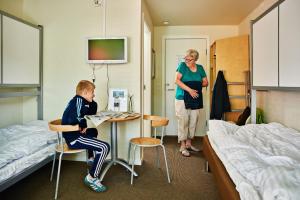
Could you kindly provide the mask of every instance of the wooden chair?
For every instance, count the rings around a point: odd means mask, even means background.
[[[61,119],[56,119],[58,120],[54,120],[48,123],[49,127],[50,130],[56,132],[58,137],[54,155],[53,160],[52,168],[51,173],[50,181],[52,181],[55,163],[56,158],[56,154],[58,153],[60,154],[59,159],[59,163],[58,167],[57,178],[55,194],[55,199],[57,199],[58,189],[60,175],[61,163],[62,158],[63,154],[69,154],[80,153],[86,151],[85,149],[70,149],[64,141],[62,134],[62,132],[77,131],[79,130],[79,126],[77,125],[61,125]]]
[[[129,163],[131,155],[131,148],[133,145],[133,154],[132,167],[131,180],[131,184],[133,184],[133,180],[134,164],[136,147],[156,147],[157,151],[157,164],[159,168],[159,158],[158,147],[162,147],[164,155],[164,157],[166,168],[168,181],[170,184],[170,180],[168,167],[165,148],[163,144],[164,128],[168,125],[169,119],[158,116],[144,115],[143,118],[145,120],[149,120],[151,121],[151,125],[154,129],[154,137],[143,137],[133,138],[130,140],[128,152],[128,163]],[[156,136],[157,132],[157,128],[158,128],[161,127],[161,137],[159,140]]]

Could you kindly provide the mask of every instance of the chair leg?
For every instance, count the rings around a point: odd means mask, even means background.
[[[157,168],[161,167],[160,166],[159,152],[158,146],[156,147],[157,161]]]
[[[170,184],[171,181],[170,180],[168,166],[166,157],[166,153],[164,145],[161,145],[161,146],[163,150],[165,162],[167,174],[168,181]]]
[[[53,161],[52,168],[51,172],[50,181],[51,182],[53,178],[53,174],[55,165],[56,155],[56,151],[54,152]]]
[[[128,154],[127,163],[130,164],[130,159],[131,147],[131,143],[129,141]]]
[[[136,146],[138,145],[134,145],[133,152],[133,156],[132,165],[131,178],[131,186],[133,183],[133,178],[134,166],[135,156]]]
[[[60,176],[61,164],[63,153],[61,153],[59,157],[59,162],[57,176],[56,188],[55,193],[55,199],[57,199],[58,189]]]

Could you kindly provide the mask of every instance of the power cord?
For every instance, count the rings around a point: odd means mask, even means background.
[[[106,73],[107,77],[107,88],[106,86],[107,92],[107,98],[108,96],[106,105],[105,110],[109,109],[108,108],[109,98],[109,81],[110,81],[109,77],[108,64],[106,64],[107,74]]]

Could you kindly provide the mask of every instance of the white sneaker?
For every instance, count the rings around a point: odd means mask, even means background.
[[[84,182],[87,186],[88,186],[93,190],[97,192],[103,192],[107,190],[107,187],[101,184],[101,181],[97,178],[95,178],[91,177],[89,174],[85,177]]]

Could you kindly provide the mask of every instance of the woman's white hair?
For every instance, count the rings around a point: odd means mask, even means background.
[[[199,54],[197,50],[193,49],[189,49],[188,51],[187,49],[186,56],[190,56],[191,57],[196,61],[198,60],[199,56]]]

